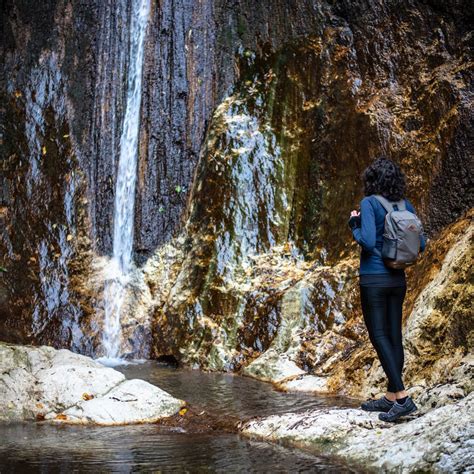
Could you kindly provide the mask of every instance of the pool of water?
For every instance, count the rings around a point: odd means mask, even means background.
[[[208,373],[195,370],[179,369],[150,362],[146,363],[116,367],[130,379],[135,378],[144,379],[168,392],[178,398],[185,400],[198,408],[207,409],[218,415],[233,416],[243,420],[257,416],[265,416],[293,411],[300,411],[316,407],[351,406],[358,406],[358,402],[349,398],[333,396],[315,396],[302,393],[287,393],[276,391],[271,384],[262,382],[251,378],[232,374],[212,372]]]
[[[328,472],[340,473],[357,471],[330,458],[313,455],[277,445],[243,438],[236,434],[220,430],[205,432],[196,432],[185,427],[150,425],[142,425],[118,427],[96,427],[57,425],[42,423],[16,423],[0,425],[0,473],[21,472],[251,472]],[[228,374],[206,373],[169,367],[152,362],[143,364],[118,367],[127,377],[145,379],[174,395],[187,401],[191,410],[206,412],[217,417],[228,417],[243,420],[253,417],[325,406],[354,406],[353,400],[336,397],[316,397],[305,394],[291,394],[275,391],[272,386],[249,378]]]

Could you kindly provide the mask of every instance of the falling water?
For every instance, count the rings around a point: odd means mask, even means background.
[[[136,175],[138,152],[138,143],[144,49],[144,41],[151,0],[132,0],[128,76],[126,105],[120,142],[120,153],[117,173],[114,209],[113,254],[108,266],[104,290],[104,298],[105,318],[102,342],[105,357],[111,362],[120,357],[121,337],[121,316],[126,294],[126,289],[130,274],[132,262],[133,230]]]

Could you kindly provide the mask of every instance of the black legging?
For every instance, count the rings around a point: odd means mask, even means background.
[[[382,366],[388,378],[388,392],[396,392],[404,390],[402,379],[402,372],[404,361],[401,326],[402,320],[402,307],[406,292],[406,286],[396,287],[386,287],[360,286],[362,309],[366,326],[368,330],[370,339],[377,353]]]

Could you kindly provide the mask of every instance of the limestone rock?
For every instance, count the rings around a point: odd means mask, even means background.
[[[327,378],[310,375],[302,375],[282,382],[276,385],[281,389],[286,391],[297,392],[314,392],[321,393],[330,391],[327,382]]]
[[[326,454],[332,454],[367,467],[375,469],[379,472],[416,472],[430,470],[437,472],[467,472],[474,467],[472,455],[474,428],[474,393],[453,404],[434,409],[424,415],[405,422],[392,425],[379,421],[376,413],[367,413],[360,410],[348,409],[330,409],[288,414],[250,421],[242,429],[242,433],[249,436],[305,447]]]
[[[58,412],[75,404],[86,394],[90,397],[95,397],[107,392],[125,380],[124,375],[117,371],[97,363],[91,364],[92,360],[83,357],[67,361],[57,356],[51,362],[51,366],[47,368],[38,370],[35,375],[36,379],[35,386],[36,398],[41,400],[41,404],[45,407],[46,411]],[[61,350],[62,354],[70,351]]]
[[[311,383],[310,391],[315,391],[320,384],[321,391],[327,391],[326,374],[343,356],[346,350],[356,342],[347,329],[352,324],[351,297],[353,286],[351,280],[353,276],[352,265],[344,262],[333,267],[316,266],[292,277],[301,279],[289,288],[281,287],[282,291],[279,328],[268,349],[243,369],[241,373],[263,380],[275,383],[284,390],[302,390],[303,385],[298,382],[284,383],[306,374],[308,366],[317,366],[319,370],[315,377],[304,381],[304,385]],[[277,271],[282,272],[280,264]],[[320,379],[315,383],[316,378]]]
[[[169,394],[142,380],[125,380],[124,375],[89,358],[66,350],[58,350],[45,346],[38,347],[22,346],[0,343],[0,383],[2,387],[2,394],[0,398],[0,421],[42,420],[46,419],[61,422],[104,424],[120,424],[153,422],[178,412],[185,402],[174,398]]]
[[[280,382],[288,378],[304,374],[305,372],[301,369],[284,354],[278,354],[274,349],[270,349],[243,370],[243,374],[251,376],[259,379],[265,381]]]
[[[63,412],[61,417],[54,421],[73,423],[93,423],[101,425],[114,425],[136,423],[148,423],[155,422],[162,418],[174,415],[184,406],[184,402],[173,397],[166,392],[142,380],[125,380],[107,393],[97,398],[81,402]]]

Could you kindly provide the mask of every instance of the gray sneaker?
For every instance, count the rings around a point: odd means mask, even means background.
[[[391,409],[395,402],[390,401],[384,396],[379,399],[369,400],[361,404],[361,409],[365,411],[374,412],[387,412]]]
[[[416,411],[417,409],[416,405],[410,397],[408,397],[404,404],[400,404],[397,402],[395,402],[390,410],[386,413],[379,413],[379,419],[386,422],[394,422],[403,416],[406,416]]]

